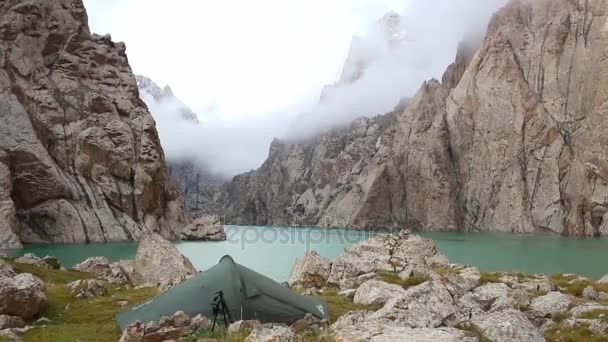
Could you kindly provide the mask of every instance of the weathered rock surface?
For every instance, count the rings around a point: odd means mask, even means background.
[[[76,298],[85,299],[89,298],[102,296],[106,296],[108,292],[106,286],[102,281],[98,280],[77,280],[67,284],[70,294]]]
[[[558,314],[568,311],[569,307],[573,300],[567,295],[560,292],[551,292],[545,295],[535,298],[532,300],[530,308],[533,313],[541,317],[553,317]]]
[[[367,240],[350,246],[338,257],[333,262],[330,275],[327,283],[338,285],[342,288],[348,288],[348,281],[361,275],[373,272],[400,272],[409,267],[420,270],[430,270],[431,268],[449,265],[447,258],[438,251],[435,244],[432,240],[413,235],[408,231],[402,231],[397,234],[382,234],[374,236]]]
[[[188,221],[174,187],[168,181],[165,162],[154,121],[139,97],[135,78],[128,63],[124,44],[112,42],[109,36],[90,34],[85,9],[81,1],[64,0],[52,1],[35,0],[25,1],[10,0],[0,3],[0,20],[3,24],[0,40],[0,109],[3,114],[0,118],[0,248],[18,247],[21,242],[39,242],[68,243],[122,241],[140,238],[145,231],[156,231],[168,238],[176,238],[179,231]]]
[[[311,288],[310,287],[320,288],[324,287],[330,274],[332,264],[330,260],[321,256],[315,251],[307,251],[303,257],[297,259],[290,272],[287,283],[291,287]]]
[[[25,320],[29,320],[33,318],[41,312],[47,306],[46,287],[43,281],[31,274],[23,273],[12,276],[0,276],[0,314],[19,317]]]
[[[32,253],[28,253],[24,255],[15,259],[15,262],[19,263],[32,265],[43,268],[50,269],[60,269],[61,267],[60,263],[55,257],[47,256],[41,258]]]
[[[493,17],[481,46],[462,45],[454,65],[449,67],[441,83],[434,80],[426,82],[405,108],[398,108],[391,114],[372,119],[358,119],[349,127],[326,132],[308,141],[273,141],[267,161],[259,169],[235,177],[226,187],[226,194],[219,200],[229,224],[298,225],[357,227],[413,227],[429,231],[444,230],[523,232],[547,231],[565,235],[608,235],[608,141],[605,134],[608,93],[606,86],[608,62],[604,57],[608,41],[605,31],[606,1],[588,0],[583,3],[569,0],[512,0]]]
[[[139,242],[133,267],[134,271],[135,285],[149,285],[154,286],[178,283],[186,279],[186,277],[196,274],[197,271],[188,258],[180,254],[176,247],[170,242],[157,234],[153,233],[147,235]]]
[[[73,269],[82,272],[92,273],[101,279],[111,283],[123,285],[134,285],[134,280],[133,261],[125,260],[119,262],[111,263],[109,261],[106,257],[90,257],[73,267]]]
[[[478,317],[473,319],[471,322],[481,329],[492,341],[501,342],[523,341],[536,342],[545,342],[545,338],[540,333],[536,327],[529,321],[523,313],[517,310],[512,309],[491,313],[487,315]]]
[[[386,303],[390,299],[400,297],[406,293],[402,286],[394,284],[390,284],[379,280],[369,280],[358,287],[354,296],[353,301],[355,304],[374,305],[378,305]]]
[[[26,325],[25,321],[20,317],[15,316],[11,316],[2,314],[1,316],[0,314],[0,330],[15,328],[24,328]]]
[[[224,226],[223,219],[218,216],[203,216],[194,220],[194,222],[184,228],[180,234],[180,238],[183,240],[196,241],[221,241],[226,240],[226,234],[224,230]]]
[[[285,325],[277,324],[265,324],[255,326],[249,336],[244,340],[247,342],[288,342],[292,341],[294,337],[294,333],[291,328]]]

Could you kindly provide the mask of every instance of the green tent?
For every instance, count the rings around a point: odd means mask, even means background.
[[[211,268],[153,298],[146,302],[116,316],[122,330],[135,321],[147,322],[159,320],[161,316],[170,316],[181,310],[191,317],[201,314],[213,320],[214,316],[213,307],[213,302],[218,292],[222,291],[225,303],[233,320],[247,319],[254,319],[266,322],[286,323],[290,324],[304,317],[307,312],[320,319],[328,319],[328,311],[326,303],[315,298],[303,296],[295,293],[285,286],[280,284],[269,278],[234,262],[230,256],[226,255],[220,259],[219,263]],[[218,322],[223,322],[223,318],[218,316]]]

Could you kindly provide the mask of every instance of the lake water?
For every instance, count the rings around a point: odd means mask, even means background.
[[[485,271],[514,270],[532,273],[575,273],[593,278],[599,278],[608,272],[608,239],[582,238],[567,238],[550,235],[520,235],[477,233],[422,233],[421,235],[434,239],[442,252],[454,263],[462,263],[474,265]],[[311,249],[326,257],[335,258],[349,245],[364,240],[377,233],[353,231],[338,229],[233,226],[226,226],[227,241],[217,242],[176,242],[177,249],[192,261],[197,269],[204,270],[216,264],[223,255],[229,254],[239,263],[279,281],[286,280],[295,259],[302,256],[306,250]],[[105,256],[114,261],[134,258],[136,243],[109,243],[107,244],[28,246],[22,249],[7,251],[9,255],[16,256],[31,252],[40,256],[49,255],[56,256],[65,266],[70,267],[90,256]]]

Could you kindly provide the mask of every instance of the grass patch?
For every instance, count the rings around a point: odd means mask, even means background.
[[[370,310],[375,311],[381,308],[383,305],[365,305],[357,304],[353,303],[352,299],[345,296],[340,296],[337,291],[333,290],[325,290],[324,292],[315,296],[315,297],[327,302],[329,310],[329,319],[330,323],[334,323],[339,317],[351,311],[364,310]]]
[[[580,318],[589,319],[599,319],[604,322],[608,323],[608,310],[596,309],[598,310],[594,310],[587,312],[583,313]],[[603,315],[601,318],[599,316]]]
[[[439,274],[443,279],[451,274],[460,274],[462,271],[463,270],[459,267],[453,267],[455,268],[449,267],[437,267],[439,268],[435,268],[434,271]]]
[[[457,329],[469,332],[478,337],[479,341],[480,342],[493,342],[493,340],[488,337],[483,330],[474,324],[471,323],[465,324],[460,323],[455,326]]]
[[[480,282],[483,286],[483,284],[492,283],[501,283],[500,277],[501,279],[502,275],[503,274],[496,272],[480,272]]]
[[[127,289],[111,284],[107,284],[108,296],[88,299],[77,299],[71,296],[66,284],[72,281],[95,278],[91,274],[75,271],[68,271],[47,269],[27,264],[22,264],[9,261],[18,273],[31,273],[46,282],[47,290],[48,306],[41,315],[51,320],[42,327],[37,327],[26,332],[22,337],[24,341],[49,342],[70,342],[77,341],[114,342],[118,340],[121,334],[120,328],[114,317],[118,312],[128,309],[119,305],[117,301],[127,301],[131,305],[142,302],[158,294],[157,288]],[[70,309],[65,310],[68,304]]]
[[[538,280],[539,278],[538,276],[531,274],[530,274],[520,272],[515,274],[513,274],[519,278],[517,279],[521,282],[524,282],[534,280]]]
[[[95,277],[90,274],[76,271],[68,270],[65,271],[61,270],[47,269],[39,267],[33,265],[17,263],[13,261],[8,262],[13,265],[14,268],[17,273],[30,273],[41,279],[46,283],[59,284],[65,284],[72,281],[86,279],[91,279]]]
[[[594,287],[597,291],[604,292],[608,292],[608,284],[599,284],[587,279],[583,280],[577,280],[577,276],[572,275],[566,276],[562,274],[555,274],[550,277],[552,282],[559,288],[564,292],[578,297],[582,296],[583,289],[589,286]]]
[[[579,326],[571,328],[564,325],[560,324],[551,328],[545,332],[545,337],[548,342],[579,342],[583,341],[588,342],[604,342],[608,341],[608,336],[600,334],[595,334],[588,329],[588,326],[584,325]]]
[[[404,279],[401,279],[397,274],[388,272],[378,273],[382,280],[388,283],[395,284],[399,285],[405,288],[418,285],[428,280],[426,277],[419,276],[415,276]]]

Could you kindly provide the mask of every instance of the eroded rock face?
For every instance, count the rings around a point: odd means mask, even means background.
[[[462,45],[455,63],[449,67],[441,83],[433,80],[425,82],[406,107],[382,117],[356,120],[350,127],[330,131],[304,142],[274,141],[268,159],[259,169],[236,177],[227,186],[222,203],[228,224],[340,226],[351,228],[409,226],[429,231],[442,230],[521,232],[549,231],[565,235],[608,235],[608,145],[606,115],[608,108],[607,72],[608,62],[604,57],[608,39],[605,31],[606,1],[592,0],[581,3],[568,0],[512,0],[493,17],[481,46]]]
[[[0,123],[0,248],[18,247],[20,242],[37,242],[70,243],[120,241],[138,239],[146,231],[156,231],[168,238],[176,238],[178,230],[188,222],[174,188],[167,180],[165,161],[153,119],[140,99],[135,78],[129,66],[124,44],[112,42],[109,36],[90,34],[83,2],[69,0],[47,1],[40,0],[24,1],[11,0],[0,3],[0,20],[3,24],[0,39]]]
[[[178,283],[184,280],[189,276],[196,274],[197,271],[188,258],[180,254],[173,244],[159,235],[153,233],[145,236],[139,243],[133,267],[134,269],[134,277],[136,280],[136,285],[148,285],[152,286],[173,284]]]
[[[375,236],[367,240],[348,247],[339,257],[334,260],[329,278],[328,283],[345,288],[349,287],[350,280],[362,275],[374,272],[400,272],[408,268],[429,271],[433,268],[449,265],[447,258],[438,251],[433,241],[416,235],[411,235],[409,231],[403,231],[397,234],[383,234]]]
[[[184,228],[180,234],[180,238],[183,240],[194,241],[221,241],[226,240],[226,234],[224,230],[224,226],[223,219],[218,216],[203,216],[194,220],[194,222]]]
[[[512,309],[491,313],[487,315],[476,317],[471,322],[481,329],[492,341],[501,342],[521,341],[540,342],[544,342],[545,338],[540,333],[536,327],[530,322],[522,312]]]
[[[353,301],[355,304],[374,305],[381,305],[385,303],[390,299],[403,296],[406,292],[401,285],[391,284],[377,280],[369,280],[358,287],[354,296]]]

